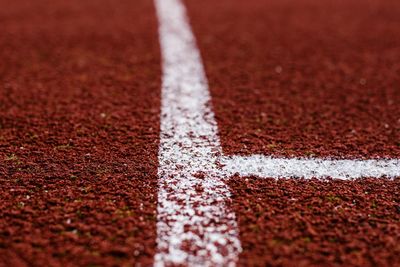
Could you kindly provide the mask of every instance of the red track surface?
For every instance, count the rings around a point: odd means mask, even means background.
[[[245,181],[234,176],[229,183],[233,194],[234,209],[238,218],[242,243],[244,252],[240,255],[240,264],[258,266],[268,264],[275,266],[293,266],[294,261],[299,266],[400,266],[399,252],[400,230],[399,180],[389,181],[382,179],[359,180],[355,182],[344,181],[292,180],[281,180],[249,178]]]
[[[59,266],[120,265],[140,262],[146,265],[152,262],[155,246],[155,237],[157,178],[156,174],[159,133],[160,87],[160,64],[157,25],[152,1],[52,1],[18,1],[1,1],[0,72],[1,81],[0,100],[0,181],[1,185],[0,204],[0,265],[11,266]]]
[[[152,263],[155,250],[160,96],[160,61],[156,19],[152,1],[138,0],[63,1],[59,0],[0,0],[0,252],[0,266],[70,266],[142,264],[146,266]],[[241,0],[187,0],[189,15],[205,64],[224,151],[228,154],[270,154],[280,156],[319,156],[341,158],[400,157],[400,50],[400,3],[393,0],[305,1]],[[321,181],[283,180],[232,177],[229,183],[233,196],[233,208],[238,218],[243,249],[240,259],[241,265],[304,265],[389,266],[400,265],[400,180]]]
[[[204,61],[223,147],[225,153],[247,155],[257,153],[279,156],[318,156],[340,158],[400,157],[400,152],[400,75],[400,19],[400,5],[398,1],[330,1],[326,0],[286,1],[255,0],[243,1],[193,1],[187,0],[189,15]],[[298,266],[389,266],[400,265],[400,209],[399,180],[332,181],[328,182],[299,180],[279,181],[251,178],[246,181],[239,177],[233,177],[229,183],[233,194],[234,209],[238,217],[241,239],[244,251],[239,258],[242,265],[257,265],[292,266],[295,261]]]
[[[233,1],[229,0],[216,1],[206,0],[202,1],[187,1],[191,22],[200,47],[209,81],[224,151],[230,154],[251,154],[256,153],[291,156],[364,157],[400,156],[400,110],[398,106],[400,99],[400,50],[400,2],[389,0],[382,1],[376,0],[369,1],[353,0],[346,1],[316,0],[295,1],[287,0],[280,1],[266,0]]]

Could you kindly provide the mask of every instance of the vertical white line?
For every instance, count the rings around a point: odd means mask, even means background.
[[[188,22],[183,4],[178,0],[154,0],[159,21],[159,31],[163,65],[161,123],[158,176],[159,180],[157,227],[157,252],[155,256],[155,265],[159,266],[179,264],[194,266],[222,266],[235,265],[241,247],[238,235],[238,229],[234,213],[227,209],[230,199],[230,193],[223,181],[223,174],[218,167],[217,160],[221,155],[221,149],[219,139],[217,135],[217,126],[209,103],[210,97],[207,83],[199,51],[196,46],[194,37]]]

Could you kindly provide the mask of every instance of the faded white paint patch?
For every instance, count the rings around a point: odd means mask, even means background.
[[[163,64],[163,70],[160,147],[159,154],[159,179],[157,237],[157,253],[155,257],[155,266],[178,264],[185,264],[193,266],[221,266],[234,265],[241,250],[241,246],[238,237],[238,229],[234,213],[226,209],[230,198],[230,193],[223,181],[223,174],[217,166],[216,162],[221,153],[221,149],[214,115],[209,105],[210,97],[208,87],[199,52],[185,14],[185,9],[179,0],[155,0],[160,25],[159,30]]]
[[[252,176],[275,178],[320,178],[353,179],[367,177],[385,177],[389,178],[400,177],[400,160],[396,159],[385,159],[379,160],[375,159],[367,160],[344,160],[322,159],[294,158],[275,158],[262,155],[254,155],[246,157],[240,156],[222,157],[220,162],[224,165],[223,170],[232,175],[236,173],[242,176]]]

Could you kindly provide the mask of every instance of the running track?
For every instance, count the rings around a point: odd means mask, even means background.
[[[399,217],[399,113],[396,104],[399,100],[398,21],[395,15],[399,8],[396,2],[357,2],[305,1],[300,3],[268,1],[229,2],[160,0],[156,1],[78,2],[3,2],[9,8],[1,13],[4,36],[0,38],[3,60],[1,102],[1,179],[4,190],[1,203],[0,240],[1,262],[5,265],[121,265],[125,264],[256,265],[316,265],[398,265]]]

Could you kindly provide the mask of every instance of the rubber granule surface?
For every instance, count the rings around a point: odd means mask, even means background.
[[[157,165],[160,101],[160,60],[155,12],[151,1],[102,0],[98,1],[38,1],[1,1],[0,20],[0,183],[2,191],[0,197],[0,266],[115,266],[132,265],[139,262],[146,266],[152,264],[156,237]]]
[[[287,179],[287,180],[262,179],[251,177],[232,177],[229,183],[232,191],[233,207],[238,219],[243,249],[240,259],[239,265],[250,266],[400,266],[400,239],[400,180],[370,179],[361,179],[356,181]]]
[[[153,2],[145,0],[67,0],[0,0],[0,32],[0,223],[0,266],[152,266],[156,245],[157,178],[159,135],[161,73],[157,24]],[[228,155],[251,155],[257,153],[275,156],[341,158],[400,158],[400,90],[400,35],[399,2],[395,0],[301,1],[281,0],[238,0],[202,1],[186,0],[189,16],[204,62],[224,153]],[[239,266],[400,266],[400,180],[367,178],[352,181],[254,178],[235,175],[228,182],[232,195],[231,209],[236,213],[243,251],[240,255]]]
[[[400,157],[400,111],[398,107],[400,100],[400,18],[400,2],[391,0],[348,1],[318,0],[293,1],[257,0],[242,1],[238,0],[196,1],[186,0],[190,20],[199,45],[208,77],[224,153],[248,155],[256,153],[277,156],[288,156],[350,158]]]
[[[397,104],[400,100],[400,60],[400,21],[398,17],[400,6],[398,1],[332,1],[326,0],[286,1],[260,0],[238,1],[187,1],[189,16],[204,62],[224,153],[231,155],[246,155],[261,154],[280,157],[365,158],[400,158],[400,114]],[[243,250],[239,258],[240,266],[400,266],[399,255],[400,212],[399,179],[392,180],[370,178],[351,181],[327,180],[280,179],[241,177],[237,175],[228,182],[232,193],[233,209],[237,217]]]

